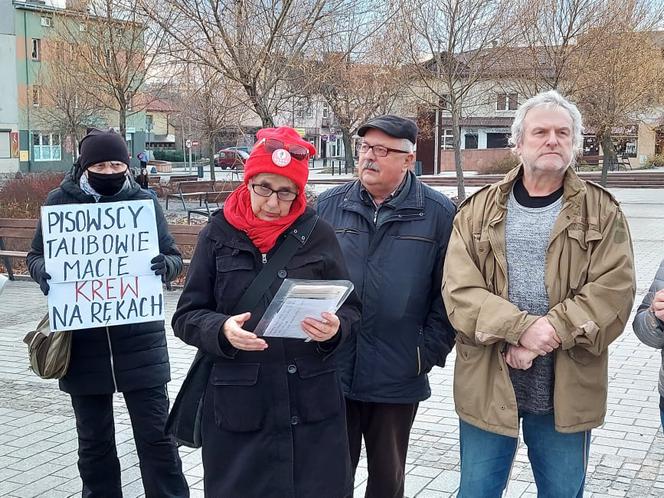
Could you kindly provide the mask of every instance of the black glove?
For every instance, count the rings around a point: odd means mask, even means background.
[[[44,295],[47,296],[50,290],[50,286],[48,282],[51,278],[50,274],[44,271],[41,275],[40,278],[39,282],[40,288]]]
[[[155,273],[155,275],[165,276],[167,271],[167,266],[165,256],[162,254],[155,256],[151,261],[152,265],[151,268]]]

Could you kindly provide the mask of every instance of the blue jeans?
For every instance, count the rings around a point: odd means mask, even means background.
[[[583,493],[590,441],[590,431],[571,433],[560,433],[555,430],[553,415],[541,415],[521,414],[524,441],[528,448],[528,453],[538,491],[538,498],[581,498]],[[500,498],[507,484],[518,445],[518,439],[482,430],[461,420],[460,423],[461,481],[458,498]]]

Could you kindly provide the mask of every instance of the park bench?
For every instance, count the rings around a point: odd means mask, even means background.
[[[223,190],[206,194],[203,198],[203,206],[199,207],[200,208],[187,209],[188,219],[188,223],[191,224],[191,216],[194,214],[204,216],[209,219],[215,208],[219,208],[232,192],[232,190]]]
[[[169,203],[169,199],[177,199],[181,201],[184,210],[187,210],[186,202],[191,199],[198,200],[199,207],[202,207],[204,196],[209,193],[215,192],[215,182],[210,180],[203,180],[201,181],[182,181],[178,182],[176,188],[170,191],[166,196],[166,203],[165,208],[168,209]]]
[[[22,219],[0,218],[0,255],[10,280],[14,280],[14,274],[11,259],[16,258],[25,260],[36,229],[37,219]],[[196,244],[199,232],[205,225],[168,224],[169,231],[174,238],[176,244],[184,254],[192,254]],[[186,269],[189,265],[192,258],[183,256],[183,264]],[[6,249],[8,243],[19,246],[19,248]],[[169,281],[166,288],[172,288]]]
[[[599,155],[588,155],[577,158],[576,165],[576,170],[579,171],[582,164],[590,165],[595,166],[603,166],[605,156]],[[623,170],[631,170],[631,165],[628,158],[627,158],[622,155],[618,155],[616,165],[618,171]]]
[[[169,224],[169,231],[175,240],[178,247],[183,255],[183,274],[186,275],[186,272],[191,262],[191,257],[184,257],[185,254],[193,254],[198,238],[199,233],[205,224],[194,225],[174,224]],[[166,287],[169,291],[172,289],[171,282],[166,282]]]
[[[28,250],[24,248],[29,248],[34,235],[37,222],[37,219],[22,219],[0,218],[0,256],[7,271],[8,276],[10,280],[14,280],[14,274],[11,259],[19,259],[26,260]],[[10,248],[10,246],[16,246],[17,244],[19,248],[14,247]]]

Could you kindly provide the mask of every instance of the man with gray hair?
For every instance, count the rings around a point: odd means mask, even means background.
[[[368,474],[365,496],[369,498],[403,498],[406,457],[410,431],[420,402],[431,395],[427,374],[434,365],[442,366],[454,343],[454,332],[448,321],[440,293],[443,260],[451,231],[455,208],[447,197],[422,183],[412,172],[417,126],[413,121],[393,115],[374,117],[358,129],[361,140],[359,147],[358,179],[323,193],[318,200],[318,210],[321,217],[333,226],[343,252],[355,290],[362,300],[362,319],[335,354],[346,399],[347,427],[353,470],[358,466],[363,438],[366,446]]]
[[[608,345],[622,333],[632,308],[635,290],[633,254],[628,226],[616,200],[606,190],[577,176],[572,165],[582,146],[582,118],[576,106],[552,90],[529,99],[518,109],[512,128],[512,144],[521,164],[499,182],[481,189],[459,207],[445,260],[442,292],[450,320],[457,331],[454,395],[460,426],[461,478],[459,498],[499,498],[506,486],[517,448],[520,424],[540,497],[582,497],[592,428],[602,425],[606,413]]]

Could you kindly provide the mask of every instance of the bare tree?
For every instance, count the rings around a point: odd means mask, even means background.
[[[297,75],[294,69],[306,52],[317,25],[355,3],[344,0],[313,0],[287,1],[269,0],[261,1],[213,0],[138,0],[144,12],[168,34],[169,53],[175,59],[213,68],[228,81],[236,82],[245,92],[247,102],[265,127],[274,126],[274,115],[292,99],[293,78]]]
[[[614,128],[639,121],[641,116],[658,107],[663,103],[664,85],[664,60],[662,56],[662,44],[661,33],[624,31],[601,37],[601,49],[602,57],[595,58],[592,63],[581,66],[575,96],[583,112],[584,122],[589,128],[594,129],[598,141],[602,147],[604,157],[601,183],[606,185],[608,171],[615,169],[617,162],[617,155],[612,136]],[[631,28],[627,22],[625,28]]]
[[[80,75],[82,71],[82,62],[71,47],[55,37],[44,39],[43,49],[47,63],[41,65],[37,79],[37,84],[40,92],[39,105],[35,110],[36,119],[46,128],[59,132],[70,140],[74,154],[77,154],[77,142],[85,135],[87,127],[97,127],[103,124],[103,109],[97,97],[81,89]]]
[[[505,0],[404,0],[404,16],[407,21],[407,26],[404,32],[417,84],[413,85],[415,96],[439,113],[443,108],[450,113],[457,184],[459,201],[466,198],[461,159],[460,122],[462,115],[470,109],[486,103],[485,95],[478,97],[474,91],[480,82],[491,83],[490,73],[501,60],[501,51],[505,50],[514,35],[510,29],[512,16],[512,2]],[[437,151],[434,157],[438,157],[440,146],[436,140]],[[422,63],[423,58],[428,59],[428,63]],[[434,171],[439,167],[436,163]]]
[[[64,11],[58,24],[59,37],[73,49],[76,58],[80,63],[77,67],[81,91],[97,99],[100,105],[107,109],[118,113],[118,125],[121,134],[125,136],[127,125],[127,117],[140,111],[150,103],[142,99],[142,107],[132,105],[144,82],[149,78],[150,72],[162,59],[162,49],[165,39],[154,23],[147,23],[137,7],[137,0],[96,0],[88,4],[87,10],[78,12]]]
[[[406,81],[401,66],[401,55],[394,17],[398,10],[389,8],[383,1],[356,4],[356,9],[333,17],[334,29],[321,22],[311,50],[312,56],[302,61],[301,77],[296,84],[309,99],[321,99],[325,101],[335,118],[336,124],[341,131],[344,145],[346,168],[354,168],[352,137],[360,125],[374,115],[390,112],[396,100],[404,90]],[[312,54],[321,54],[314,58]]]
[[[179,108],[179,118],[181,122],[189,122],[193,130],[204,139],[208,152],[210,173],[211,179],[215,180],[214,154],[217,146],[216,141],[217,136],[228,127],[230,123],[235,123],[239,127],[241,112],[247,108],[238,96],[241,91],[234,82],[229,82],[219,73],[208,66],[188,64],[174,80],[177,84],[179,92],[179,97],[176,104]]]
[[[569,95],[574,92],[580,74],[577,68],[589,63],[598,55],[601,37],[587,35],[590,33],[601,34],[611,30],[619,18],[619,12],[614,6],[620,0],[522,0],[518,7],[519,15],[515,17],[515,30],[521,50],[511,52],[510,62],[513,68],[515,78],[521,86],[522,93],[529,95],[552,89],[557,89]]]

